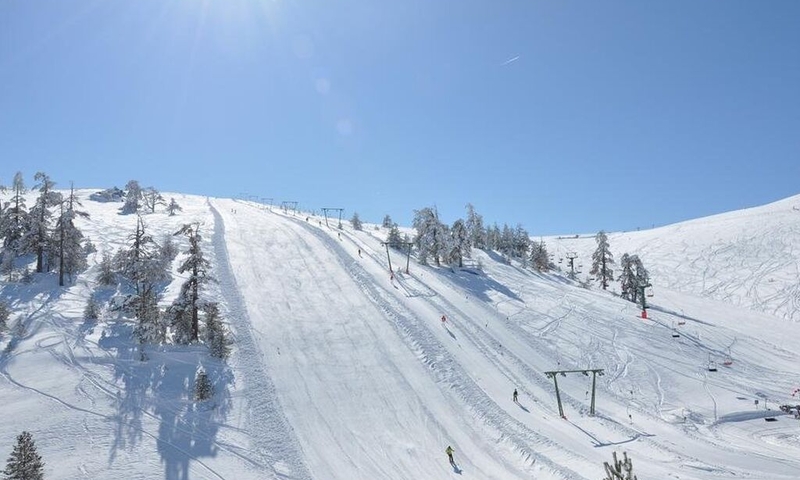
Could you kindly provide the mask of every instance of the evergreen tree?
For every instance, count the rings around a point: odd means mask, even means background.
[[[621,258],[620,261],[621,272],[618,278],[621,288],[621,296],[626,299],[636,303],[638,296],[638,282],[635,273],[635,263],[634,259],[638,259],[637,255],[629,255],[628,253],[624,253]]]
[[[501,233],[496,223],[491,227],[487,228],[486,235],[486,248],[489,250],[494,250],[499,251],[501,247]]]
[[[87,301],[83,314],[84,320],[98,320],[100,313],[100,309],[94,297],[95,296],[90,295]]]
[[[605,478],[601,480],[637,480],[637,476],[633,474],[633,467],[631,459],[629,459],[626,452],[623,452],[623,461],[618,460],[616,452],[613,452],[613,464],[609,464],[608,462],[604,462],[604,466],[606,474]]]
[[[457,219],[450,230],[450,241],[448,242],[449,250],[447,257],[450,264],[455,265],[459,267],[463,267],[463,258],[465,257],[470,258],[470,243],[469,234],[464,221],[461,219]]]
[[[634,274],[636,283],[638,287],[637,291],[638,297],[634,299],[644,306],[645,300],[645,294],[644,289],[650,285],[650,280],[649,273],[645,268],[640,258],[636,255],[632,256],[632,261],[634,265]]]
[[[214,392],[213,386],[207,374],[203,368],[199,368],[195,381],[194,397],[196,402],[197,401],[201,402],[209,399],[213,396]]]
[[[179,274],[189,272],[189,277],[182,286],[179,296],[170,308],[173,316],[173,325],[176,329],[175,334],[175,342],[180,343],[189,343],[198,340],[199,330],[198,316],[199,304],[199,294],[202,287],[212,280],[208,272],[211,264],[205,259],[200,245],[202,238],[199,232],[199,224],[186,224],[175,235],[186,235],[189,240],[189,247],[186,253],[187,257],[178,269]]]
[[[220,319],[219,307],[217,303],[211,302],[204,304],[202,308],[204,314],[206,327],[205,330],[205,341],[213,357],[225,359],[230,355],[231,349],[231,343],[228,332],[224,325]]]
[[[382,222],[382,227],[386,228],[390,228],[395,224],[392,220],[390,216],[390,215],[386,214]]]
[[[534,242],[531,245],[530,261],[533,268],[540,272],[548,272],[550,269],[550,260],[544,241]]]
[[[11,188],[12,196],[8,202],[6,202],[2,217],[0,217],[0,235],[3,239],[3,245],[2,258],[0,258],[0,270],[11,277],[14,269],[14,262],[17,257],[22,254],[22,246],[21,241],[25,233],[25,228],[28,223],[28,212],[25,205],[25,187],[23,177],[21,172],[17,172],[14,177]]]
[[[155,213],[155,210],[158,205],[162,205],[166,206],[166,203],[162,195],[153,187],[148,187],[142,191],[142,200],[145,206],[151,213]]]
[[[0,301],[0,333],[8,329],[7,325],[8,319],[11,313],[10,307],[8,305],[5,301]]]
[[[521,224],[518,224],[512,234],[513,238],[513,256],[520,259],[523,267],[527,267],[527,264],[531,242],[528,232],[523,228]]]
[[[36,272],[41,273],[45,271],[44,256],[49,251],[52,244],[50,225],[53,214],[51,209],[60,203],[62,198],[60,193],[53,191],[54,183],[44,172],[37,172],[33,178],[38,182],[34,188],[40,192],[34,205],[28,215],[24,233],[21,239],[21,251],[25,253],[31,253],[36,255]]]
[[[465,224],[468,234],[470,246],[475,248],[482,249],[486,248],[486,233],[483,224],[483,217],[476,212],[472,204],[466,204],[467,214],[467,218]]]
[[[413,225],[417,232],[414,241],[415,246],[417,249],[420,263],[425,265],[429,256],[433,257],[434,261],[437,266],[441,266],[441,258],[444,256],[446,244],[446,237],[445,226],[440,223],[436,210],[429,207],[419,210],[415,210],[415,216],[413,221]]]
[[[173,216],[178,212],[182,211],[182,207],[180,207],[178,203],[175,201],[174,197],[170,197],[170,202],[167,206],[166,209],[169,215],[169,216]]]
[[[405,241],[401,234],[397,224],[393,224],[390,228],[387,237],[386,241],[389,245],[391,247],[398,250],[402,249],[402,242]]]
[[[179,253],[179,249],[178,245],[174,242],[174,236],[168,234],[163,236],[161,243],[160,252],[161,257],[164,264],[165,268],[168,268],[172,261],[176,258]]]
[[[165,270],[160,254],[160,249],[151,236],[146,233],[145,225],[142,219],[138,216],[136,230],[129,238],[132,243],[128,249],[120,249],[115,256],[114,262],[118,272],[132,284],[135,292],[131,304],[138,322],[136,331],[137,337],[142,347],[146,343],[159,343],[163,341],[165,329],[162,321],[162,317],[158,307],[158,295],[156,289],[158,283],[167,279],[169,275]],[[142,350],[141,356],[142,360],[146,359]]]
[[[360,231],[363,230],[363,225],[361,221],[357,212],[354,212],[352,217],[350,221],[352,226],[354,230]]]
[[[60,203],[60,213],[56,225],[53,246],[53,253],[50,255],[58,260],[59,285],[64,286],[65,275],[71,276],[87,268],[87,249],[92,244],[88,241],[84,247],[84,235],[75,224],[74,220],[79,217],[88,218],[89,214],[79,210],[75,207],[82,206],[76,196],[72,187],[67,200]]]
[[[121,210],[121,214],[129,214],[138,213],[142,203],[143,192],[137,180],[130,180],[126,185],[125,190],[126,188],[125,202]]]
[[[592,256],[592,266],[590,274],[595,276],[596,280],[600,283],[603,289],[607,289],[609,282],[613,280],[613,270],[611,266],[614,262],[606,233],[601,230],[596,236],[597,248]]]
[[[117,284],[116,274],[112,262],[111,256],[106,252],[104,252],[99,267],[99,272],[96,279],[99,284],[103,286],[111,286]]]
[[[24,431],[17,438],[17,444],[14,446],[11,454],[7,461],[6,467],[3,473],[5,476],[5,480],[44,480],[44,474],[43,470],[44,466],[41,456],[37,453],[34,440],[29,432]]]

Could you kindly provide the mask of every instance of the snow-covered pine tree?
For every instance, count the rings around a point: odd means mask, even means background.
[[[468,234],[470,246],[475,248],[482,249],[486,248],[486,233],[483,224],[483,217],[475,211],[474,205],[468,203],[466,206],[467,212],[467,218],[465,224]]]
[[[5,206],[2,217],[0,217],[0,235],[3,239],[3,245],[2,258],[0,258],[0,270],[11,278],[14,270],[14,261],[22,252],[21,240],[24,235],[26,226],[28,222],[28,212],[25,205],[25,189],[24,180],[21,172],[17,172],[14,177],[11,188],[12,196]]]
[[[166,202],[160,192],[153,187],[148,187],[142,191],[142,200],[145,206],[151,213],[155,213],[156,208],[158,205],[162,205],[166,206]]]
[[[610,281],[613,281],[613,270],[610,266],[615,263],[611,252],[606,233],[601,230],[596,236],[597,247],[592,256],[592,267],[590,272],[600,284],[605,291]]]
[[[170,203],[167,205],[166,210],[168,212],[169,216],[174,216],[178,212],[182,211],[182,207],[175,201],[174,197],[170,197]]]
[[[125,190],[126,188],[125,202],[120,211],[123,214],[130,214],[137,213],[141,206],[143,192],[137,180],[130,180],[126,185]]]
[[[34,440],[29,432],[23,431],[17,438],[17,442],[13,449],[3,472],[5,480],[44,480],[44,464],[41,457],[37,452]]]
[[[9,305],[4,301],[0,301],[0,333],[8,329],[7,325],[8,319],[11,313]]]
[[[645,294],[644,289],[650,285],[650,280],[649,273],[645,268],[641,260],[637,255],[633,255],[631,259],[634,265],[633,269],[636,283],[638,287],[637,289],[638,297],[633,300],[639,303],[644,307],[645,299]]]
[[[624,253],[621,258],[620,261],[621,272],[618,278],[621,288],[621,296],[629,301],[636,302],[638,294],[638,282],[635,273],[635,262],[633,261],[634,257],[639,258],[634,255],[629,255],[628,253]]]
[[[352,217],[350,221],[353,229],[359,231],[363,230],[363,225],[357,212],[354,212]]]
[[[212,280],[209,271],[211,267],[210,262],[204,258],[201,246],[202,237],[199,232],[199,224],[185,224],[175,235],[186,235],[189,240],[189,249],[185,252],[187,256],[178,269],[179,274],[189,272],[189,277],[181,287],[181,292],[173,305],[177,329],[175,339],[176,343],[189,343],[198,340],[199,335],[198,312],[200,306],[199,295],[203,286]],[[191,322],[189,332],[185,331],[187,319]]]
[[[59,280],[59,286],[63,286],[65,282],[65,276],[71,276],[87,268],[87,248],[85,248],[83,234],[74,223],[75,218],[88,218],[90,214],[76,209],[82,205],[76,197],[72,187],[69,196],[65,201],[60,202],[60,210],[55,229],[51,256],[56,258],[58,262]]]
[[[100,263],[99,264],[99,271],[96,279],[99,284],[103,286],[111,286],[117,284],[116,274],[112,263],[112,259],[108,252],[104,252]]]
[[[34,205],[29,212],[25,226],[25,231],[20,241],[22,252],[36,254],[36,272],[41,273],[45,271],[45,254],[49,252],[53,240],[50,227],[53,215],[52,208],[60,203],[63,196],[58,192],[53,191],[54,183],[49,176],[42,172],[37,172],[34,177],[37,184],[33,187],[40,192]]]
[[[531,247],[530,261],[532,267],[539,272],[548,272],[550,269],[550,260],[544,241],[532,242]]]
[[[492,226],[487,228],[486,233],[486,249],[491,250],[500,251],[500,246],[501,232],[496,223]]]
[[[402,244],[405,240],[402,236],[400,232],[399,228],[397,224],[393,224],[388,232],[386,241],[389,245],[391,247],[399,250],[403,248]]]
[[[83,314],[84,320],[92,321],[98,319],[100,314],[100,308],[95,299],[93,295],[90,295],[85,306]]]
[[[452,265],[456,265],[463,268],[463,257],[471,257],[470,250],[470,245],[469,234],[466,228],[464,220],[457,219],[450,230],[450,238],[448,244],[448,250],[447,261]]]
[[[603,480],[637,480],[637,476],[633,474],[633,467],[631,459],[629,459],[626,452],[623,452],[623,461],[618,460],[616,452],[613,452],[613,464],[609,464],[608,462],[604,462],[604,465],[606,476]]]
[[[517,258],[519,258],[523,268],[527,268],[527,262],[529,257],[529,253],[531,242],[528,232],[523,228],[521,224],[517,224],[517,226],[513,233],[513,255]]]
[[[119,274],[131,282],[135,291],[131,305],[138,321],[136,331],[137,337],[142,347],[146,343],[159,343],[163,341],[165,328],[162,321],[162,317],[158,308],[158,295],[156,289],[158,283],[169,278],[160,255],[160,249],[151,236],[146,233],[144,221],[138,216],[136,230],[129,238],[132,243],[129,249],[120,249],[115,256],[114,262]],[[140,357],[145,360],[143,349]]]
[[[202,367],[198,370],[195,381],[194,395],[195,401],[201,402],[209,399],[213,396],[214,392],[213,386],[205,370]]]
[[[445,255],[446,239],[446,227],[438,220],[438,214],[434,208],[426,207],[420,210],[415,210],[413,225],[417,232],[413,242],[418,251],[418,257],[421,264],[425,265],[429,256],[433,257],[434,261],[437,266],[441,266],[441,258]]]
[[[205,341],[213,357],[225,359],[230,355],[231,349],[231,343],[228,332],[220,318],[219,305],[214,302],[207,302],[202,307],[205,320]]]
[[[386,228],[390,228],[394,225],[396,225],[392,220],[389,214],[386,214],[382,222],[382,227]]]

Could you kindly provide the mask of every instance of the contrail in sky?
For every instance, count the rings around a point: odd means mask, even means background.
[[[502,63],[501,66],[504,66],[509,64],[519,59],[520,57],[520,55],[518,55],[511,58]]]

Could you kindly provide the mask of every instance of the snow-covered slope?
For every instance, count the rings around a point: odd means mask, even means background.
[[[656,289],[649,320],[640,319],[637,307],[597,288],[584,288],[559,274],[539,275],[498,261],[494,255],[478,251],[469,269],[420,267],[412,258],[408,273],[403,253],[390,251],[394,273],[390,275],[383,230],[328,229],[323,219],[240,201],[173,195],[185,210],[174,218],[161,213],[144,216],[154,236],[176,231],[184,223],[202,221],[203,245],[218,281],[205,294],[220,303],[235,337],[235,351],[227,363],[212,362],[201,347],[148,347],[149,361],[139,362],[130,334],[132,326],[108,310],[98,323],[83,321],[82,310],[90,293],[103,301],[114,293],[95,288],[96,265],[80,276],[71,287],[58,290],[51,275],[37,275],[32,285],[2,284],[1,298],[13,304],[12,330],[0,336],[0,392],[7,420],[0,424],[0,449],[9,450],[17,433],[30,430],[47,465],[47,478],[286,479],[438,479],[452,477],[482,479],[600,479],[613,451],[628,451],[640,478],[710,479],[715,478],[794,479],[800,477],[800,422],[775,410],[778,403],[788,403],[799,384],[800,333],[788,319],[798,315],[790,302],[781,303],[765,293],[769,284],[786,297],[797,284],[788,265],[797,239],[792,200],[649,231],[609,235],[614,252],[638,253],[651,271]],[[124,243],[136,219],[117,214],[118,205],[83,201],[92,218],[80,225],[98,247],[92,265]],[[199,364],[209,372],[217,387],[212,409],[190,401],[190,389]],[[565,419],[559,415],[553,380],[544,371],[604,369],[597,378],[596,415],[589,415],[592,377],[579,374],[557,375]],[[578,251],[587,271],[593,238],[547,239],[551,252]],[[759,260],[784,256],[775,272],[759,276]],[[164,306],[176,296],[181,280],[178,275],[164,290]],[[449,466],[443,449],[453,446],[457,467]],[[521,393],[517,404],[510,397],[515,387]],[[738,255],[724,253],[731,242]]]
[[[800,201],[800,195],[766,205],[679,223],[649,230],[608,234],[609,242],[617,260],[625,253],[638,254],[651,274],[655,290],[667,289],[719,300],[735,305],[796,321],[800,319]],[[576,265],[582,262],[587,273],[590,267],[592,253],[596,247],[593,235],[583,235],[578,238],[547,238],[546,242],[551,251],[561,258],[569,251],[579,253]],[[566,268],[566,259],[561,265]]]

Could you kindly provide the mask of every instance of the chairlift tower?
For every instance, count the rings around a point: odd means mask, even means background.
[[[297,207],[298,203],[297,201],[282,201],[281,206],[282,210],[283,208],[284,213],[288,213],[289,209],[290,210],[294,213],[298,212],[297,211]]]
[[[385,241],[380,243],[385,246],[388,260],[390,273],[393,273],[393,270],[391,262],[391,258],[389,252],[389,246],[393,247],[404,246],[407,248],[407,255],[406,274],[410,273],[409,272],[410,255],[413,244],[413,242],[387,242]]]
[[[570,270],[570,278],[574,278],[575,274],[574,267],[574,261],[578,256],[579,255],[575,252],[569,252],[565,255],[569,262]]]
[[[565,418],[562,403],[560,397],[560,393],[557,381],[557,374],[566,377],[566,373],[580,373],[587,376],[592,372],[592,390],[590,408],[590,415],[595,415],[596,379],[597,375],[604,376],[604,369],[584,369],[582,370],[564,370],[548,371],[544,372],[547,377],[553,379],[555,387],[559,414],[562,418]]]
[[[338,211],[338,228],[342,230],[342,216],[344,209],[342,208],[320,208],[323,212],[325,219],[325,223],[328,228],[330,228],[330,227],[328,223],[328,214],[327,216],[328,211]]]
[[[642,311],[647,309],[646,295],[645,292],[647,288],[652,287],[652,285],[649,281],[645,283],[637,286],[637,289],[639,293],[641,300]]]
[[[272,204],[274,199],[271,197],[261,197],[261,203],[269,206],[269,209],[271,212],[272,208]]]

